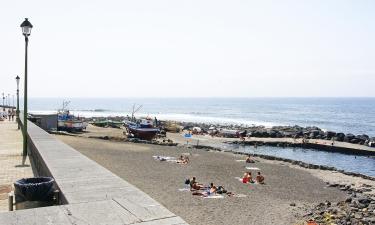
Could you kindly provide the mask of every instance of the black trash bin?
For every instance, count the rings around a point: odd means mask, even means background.
[[[32,178],[24,178],[19,180],[14,183],[15,191],[15,197],[16,209],[22,209],[40,207],[53,205],[53,200],[54,190],[53,186],[54,182],[54,179],[50,177],[36,177]]]

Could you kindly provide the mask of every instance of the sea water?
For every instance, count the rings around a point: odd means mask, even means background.
[[[267,126],[282,125],[317,126],[323,129],[346,133],[361,134],[367,134],[371,136],[375,136],[375,98],[64,98],[31,98],[29,101],[29,107],[30,111],[39,112],[52,112],[62,107],[63,100],[70,100],[69,108],[74,114],[87,117],[98,116],[114,116],[118,115],[122,116],[131,115],[132,109],[134,104],[143,106],[135,116],[143,116],[147,115],[161,119],[166,119],[190,122],[197,122],[229,124],[262,125]]]
[[[247,153],[251,153],[274,156],[310,163],[318,165],[332,166],[338,169],[347,171],[352,172],[359,173],[375,177],[375,159],[372,157],[360,155],[349,154],[345,154],[334,152],[321,151],[317,149],[305,149],[297,147],[296,148],[288,147],[283,148],[279,147],[263,146],[259,146],[255,149],[253,146],[233,145],[226,145],[225,148],[235,151]]]

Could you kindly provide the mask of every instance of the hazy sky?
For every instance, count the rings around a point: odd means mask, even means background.
[[[252,0],[232,1],[207,0],[133,1],[115,0],[97,1],[90,0],[38,1],[4,1],[0,4],[0,92],[13,93],[16,86],[14,78],[18,73],[23,81],[24,59],[24,39],[21,33],[20,25],[26,16],[34,26],[30,39],[29,50],[29,96],[38,97],[198,97],[225,96],[229,97],[288,96],[375,96],[375,0],[289,0]]]

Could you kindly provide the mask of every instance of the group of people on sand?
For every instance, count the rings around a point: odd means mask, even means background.
[[[245,183],[255,183],[264,184],[264,180],[265,180],[264,176],[259,172],[257,172],[257,176],[255,178],[255,182],[253,179],[251,172],[246,172],[242,178],[242,182]]]
[[[175,162],[179,164],[186,164],[190,162],[190,160],[188,156],[182,155],[177,159],[175,157],[163,156],[153,156],[153,158],[160,161]]]
[[[205,186],[202,184],[197,182],[196,177],[192,177],[192,179],[187,179],[185,182],[185,184],[190,186],[190,191],[192,191],[192,195],[194,195],[206,197],[212,195],[219,194],[223,194],[232,195],[232,193],[227,191],[223,186],[219,186],[217,187],[211,182],[209,186]]]

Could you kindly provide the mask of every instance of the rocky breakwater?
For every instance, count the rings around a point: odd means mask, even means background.
[[[200,123],[184,122],[179,123],[183,128],[183,130],[191,130],[195,127],[199,127],[201,129],[201,133],[206,133],[214,135],[220,135],[220,130],[224,129],[233,130],[237,130],[241,133],[246,134],[247,137],[270,138],[294,138],[315,139],[335,141],[369,146],[371,147],[375,147],[375,137],[371,137],[367,134],[363,134],[355,135],[351,133],[344,134],[344,133],[332,131],[325,131],[319,127],[313,126],[309,127],[293,126],[275,126],[271,127],[259,126],[250,126],[234,124],[230,125],[210,124]]]
[[[367,134],[355,135],[350,133],[346,134],[338,132],[330,131],[325,131],[318,127],[311,127],[289,126],[275,126],[271,128],[264,128],[260,127],[248,128],[247,136],[251,137],[274,138],[295,138],[316,139],[329,140],[333,141],[348,142],[348,143],[373,146],[375,147],[375,137],[370,138]]]

